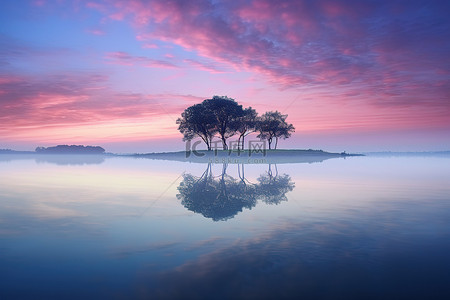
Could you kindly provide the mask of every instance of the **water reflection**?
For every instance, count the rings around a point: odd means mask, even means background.
[[[268,204],[278,204],[283,201],[287,201],[286,193],[292,191],[295,186],[289,175],[285,174],[279,175],[275,164],[275,172],[274,174],[270,164],[267,172],[259,176],[256,183],[252,183],[245,178],[244,165],[238,165],[239,180],[227,174],[228,164],[223,164],[221,175],[217,176],[213,175],[211,164],[208,164],[206,169],[202,175],[198,177],[188,173],[183,175],[183,179],[178,188],[178,192],[177,197],[186,208],[191,211],[202,214],[204,217],[213,219],[215,221],[224,221],[232,218],[245,208],[250,209],[256,205],[258,200],[260,200]]]
[[[384,217],[375,213],[366,220],[360,220],[356,223],[347,220],[316,223],[308,223],[291,219],[276,225],[253,239],[239,240],[230,245],[202,255],[175,268],[147,276],[140,292],[151,299],[209,299],[213,294],[215,299],[248,298],[253,299],[446,299],[450,291],[448,287],[450,259],[448,241],[435,236],[422,239],[412,235],[404,239],[399,239],[407,230],[411,230],[410,224],[402,224],[393,228],[376,225],[375,217],[380,224],[390,223],[389,217]],[[438,227],[439,235],[450,233],[448,228]],[[424,225],[415,225],[414,229]]]
[[[257,179],[258,183],[257,187],[259,198],[264,202],[268,204],[278,204],[283,201],[287,201],[286,193],[291,191],[294,189],[295,185],[291,180],[290,176],[286,174],[279,175],[278,170],[276,165],[274,165],[275,175],[272,172],[272,167],[273,166],[269,165],[267,173],[262,175]]]
[[[2,154],[0,157],[0,162],[8,162],[16,160],[35,160],[36,163],[49,163],[59,165],[85,165],[100,164],[105,161],[105,155],[69,155],[65,154],[59,155],[32,154]]]
[[[103,165],[63,166],[47,163],[38,164],[34,159],[21,159],[5,163],[0,158],[0,299],[100,299],[129,298],[156,299],[234,299],[239,298],[268,299],[299,298],[316,299],[450,299],[450,200],[450,160],[446,158],[376,158],[364,157],[330,160],[325,163],[294,165],[210,165],[128,158],[105,158]],[[263,203],[282,204],[275,207]]]

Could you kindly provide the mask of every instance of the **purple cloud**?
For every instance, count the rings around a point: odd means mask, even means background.
[[[245,69],[264,74],[269,80],[286,87],[296,87],[310,85],[345,86],[349,93],[358,93],[365,96],[372,96],[382,90],[379,99],[385,96],[400,96],[405,103],[409,97],[416,95],[435,98],[437,103],[446,106],[440,99],[447,97],[450,89],[447,78],[450,71],[448,55],[450,51],[450,41],[446,36],[450,30],[449,19],[446,13],[450,8],[446,1],[429,2],[415,1],[283,1],[232,1],[228,2],[200,0],[194,1],[135,1],[116,1],[114,13],[119,12],[133,22],[140,34],[141,39],[169,41],[196,52],[201,56],[232,66],[239,70]],[[439,87],[430,94],[429,86]]]

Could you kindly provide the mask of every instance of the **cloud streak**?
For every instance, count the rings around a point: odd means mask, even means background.
[[[417,1],[402,2],[398,1],[246,1],[220,2],[203,0],[166,2],[167,1],[116,1],[115,7],[139,29],[141,39],[170,41],[187,49],[195,51],[201,56],[232,66],[238,70],[250,70],[266,76],[269,80],[286,87],[296,87],[310,85],[343,86],[349,90],[368,96],[377,95],[375,105],[391,105],[390,101],[378,101],[385,98],[393,97],[392,105],[422,102],[424,97],[435,99],[435,104],[448,108],[448,99],[450,88],[447,78],[450,71],[450,63],[447,55],[450,51],[449,39],[444,38],[450,27],[448,18],[444,12],[450,8],[446,1],[427,2]],[[199,69],[206,67],[198,64]],[[417,95],[423,98],[420,102]]]
[[[93,127],[98,129],[105,128],[104,134],[110,135],[114,132],[124,131],[123,138],[131,132],[137,133],[145,129],[149,130],[148,135],[152,135],[152,124],[156,124],[155,133],[159,131],[165,134],[169,133],[160,124],[160,120],[169,119],[171,124],[175,123],[172,119],[177,117],[187,104],[199,101],[198,97],[188,95],[166,94],[144,94],[114,91],[107,84],[108,77],[103,75],[83,73],[79,74],[56,74],[40,79],[33,77],[12,77],[0,76],[0,104],[2,108],[0,112],[0,134],[4,139],[21,137],[28,139],[37,139],[37,133],[41,138],[47,131],[47,139],[52,139],[52,136],[64,137],[69,140],[76,137],[75,133],[83,135],[80,131],[70,129]],[[102,138],[101,130],[96,132]],[[88,132],[84,136],[92,138]],[[114,129],[114,127],[122,128],[120,130]]]

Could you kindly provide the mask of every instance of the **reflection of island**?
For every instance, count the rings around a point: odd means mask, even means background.
[[[0,155],[0,162],[4,161],[23,160],[34,160],[38,163],[48,163],[60,165],[81,165],[96,164],[100,164],[104,162],[107,156],[103,155],[54,155],[38,154],[33,153],[29,154],[6,154]]]
[[[39,155],[35,157],[36,162],[39,163],[45,162],[46,163],[51,163],[59,165],[77,165],[100,164],[105,161],[105,156],[101,155]]]
[[[290,176],[286,174],[280,175],[277,174],[273,175],[269,164],[269,171],[261,176],[257,179],[258,183],[254,184],[247,181],[242,173],[239,180],[232,177],[226,174],[227,164],[223,165],[222,173],[217,179],[213,176],[210,163],[201,177],[196,177],[191,174],[187,174],[183,175],[183,179],[178,188],[179,194],[176,196],[187,209],[200,214],[215,221],[231,219],[245,208],[250,209],[255,206],[259,199],[268,204],[278,204],[283,201],[287,201],[286,193],[294,189],[294,184],[291,180]]]
[[[332,153],[319,150],[310,150],[262,150],[258,151],[254,150],[250,151],[246,150],[234,151],[236,150],[220,150],[208,151],[202,150],[159,153],[136,154],[130,155],[134,157],[145,158],[159,160],[165,160],[200,163],[213,163],[217,164],[221,163],[230,164],[281,164],[304,163],[313,163],[322,162],[329,159],[336,158],[344,158],[354,156],[361,156],[358,154],[349,154],[344,152],[340,153]]]

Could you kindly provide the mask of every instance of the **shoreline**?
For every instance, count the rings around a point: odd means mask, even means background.
[[[294,150],[268,150],[254,151],[242,150],[238,151],[220,150],[210,150],[166,152],[123,154],[105,153],[101,154],[81,153],[41,153],[21,151],[17,151],[0,152],[0,160],[33,159],[40,162],[51,162],[61,164],[69,164],[98,163],[108,158],[117,157],[125,157],[139,159],[145,159],[175,161],[194,163],[235,164],[257,164],[310,163],[321,162],[328,159],[335,158],[344,158],[354,156],[364,156],[361,154],[335,153],[327,152],[320,150]]]
[[[119,155],[124,156],[147,159],[162,160],[178,161],[196,163],[206,163],[245,164],[259,164],[282,163],[308,163],[321,162],[328,159],[335,158],[344,158],[354,156],[365,156],[361,154],[336,153],[326,152],[322,150],[297,150],[263,150],[259,151],[239,150],[216,150],[184,151],[172,152],[150,153],[143,154]]]

